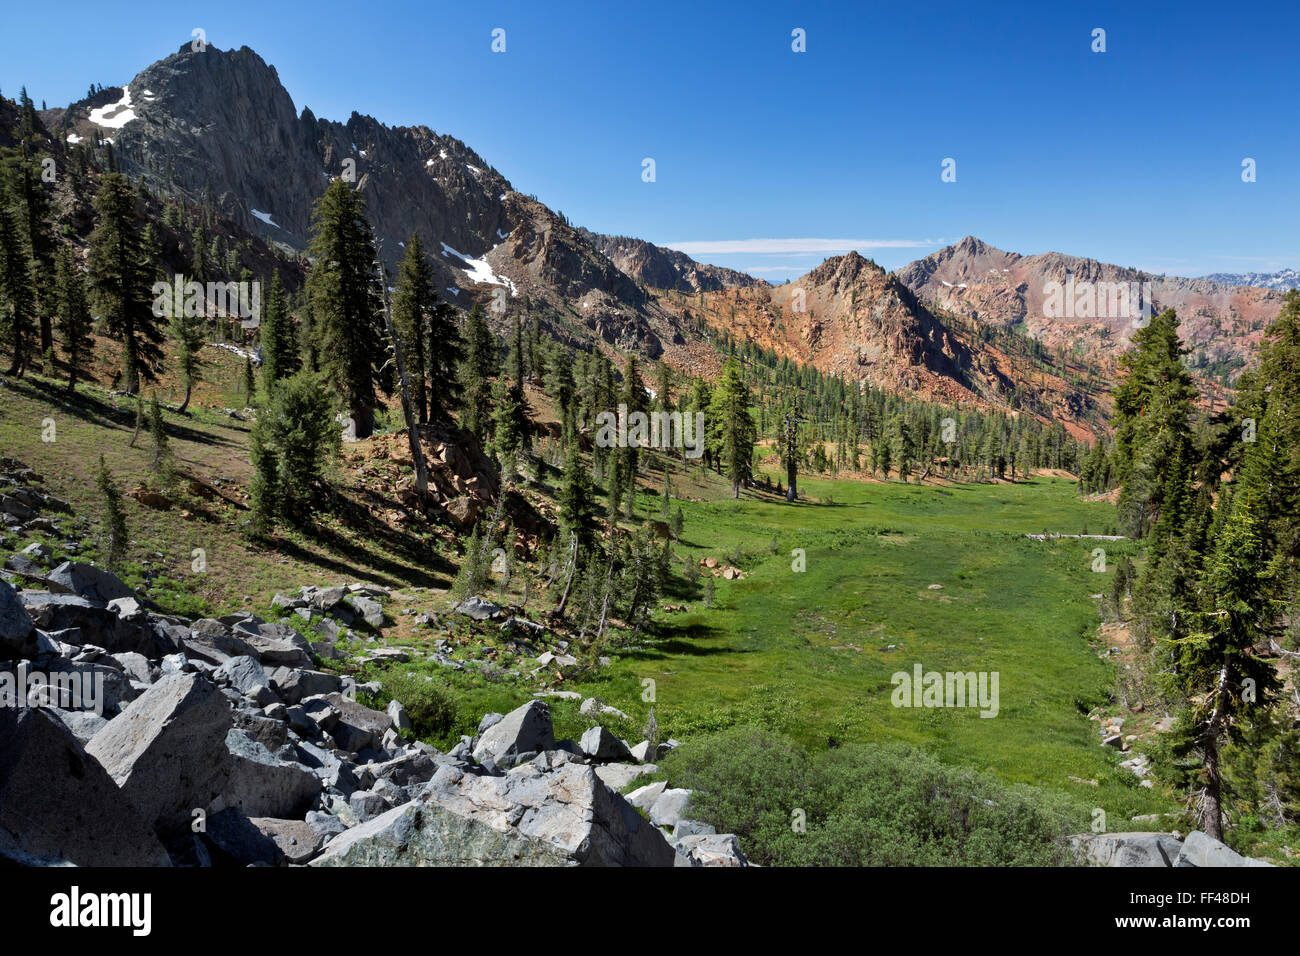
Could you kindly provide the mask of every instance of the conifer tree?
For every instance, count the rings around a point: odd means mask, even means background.
[[[492,420],[491,381],[499,372],[499,344],[476,303],[468,313],[465,332],[466,352],[461,368],[461,378],[463,393],[461,424],[482,441],[488,438]]]
[[[136,210],[136,193],[121,173],[109,173],[104,176],[94,202],[98,222],[90,238],[90,281],[99,311],[105,316],[109,332],[122,343],[122,389],[128,395],[138,394],[140,381],[155,382],[162,357],[162,333],[152,307],[151,281],[156,265],[148,260],[145,241]]]
[[[122,496],[105,464],[101,454],[96,480],[102,503],[104,514],[105,544],[104,553],[105,566],[111,571],[117,570],[125,558],[128,541],[128,532]]]
[[[362,200],[349,184],[341,178],[332,181],[313,209],[313,236],[308,251],[314,262],[307,281],[316,331],[319,335],[320,367],[331,387],[336,391],[353,422],[356,438],[368,438],[373,432],[378,390],[387,390],[387,381],[382,373],[388,352],[381,312],[380,287],[375,268],[376,252],[370,225],[365,218]]]
[[[0,326],[11,352],[11,364],[6,374],[21,378],[35,344],[37,304],[30,245],[6,176],[0,179]]]
[[[741,484],[750,477],[752,451],[756,435],[756,429],[751,415],[749,390],[742,379],[738,362],[733,356],[724,365],[720,381],[714,394],[711,410],[711,426],[719,462],[725,476],[732,483],[733,497],[739,498]]]
[[[300,368],[300,357],[295,330],[278,272],[274,272],[272,277],[261,326],[262,379],[268,392],[274,383],[295,373]]]
[[[183,400],[178,410],[178,414],[185,414],[192,396],[194,385],[201,381],[202,367],[200,352],[204,344],[204,331],[201,317],[189,315],[183,301],[178,297],[172,301],[168,329],[174,345],[177,372],[185,389]],[[179,276],[181,288],[186,284],[184,276]]]
[[[75,390],[77,378],[92,353],[91,318],[84,277],[76,264],[70,247],[65,246],[60,250],[56,275],[58,324],[64,358],[69,370],[68,393]]]

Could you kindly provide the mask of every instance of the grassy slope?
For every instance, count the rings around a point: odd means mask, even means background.
[[[829,742],[896,738],[923,745],[954,762],[990,769],[1003,779],[1041,784],[1073,792],[1125,820],[1133,814],[1170,809],[1169,802],[1114,766],[1117,755],[1102,749],[1086,710],[1103,702],[1113,674],[1088,643],[1097,621],[1094,594],[1107,588],[1109,576],[1090,571],[1093,541],[1027,541],[1024,532],[1101,530],[1113,518],[1110,505],[1079,501],[1070,482],[1045,478],[1017,485],[927,486],[804,479],[800,489],[813,500],[790,505],[753,495],[731,502],[725,484],[694,469],[673,479],[686,512],[685,539],[674,546],[679,556],[731,559],[739,546],[745,581],[717,581],[717,607],[708,610],[679,573],[666,600],[689,605],[685,612],[659,614],[659,631],[639,648],[623,650],[596,680],[569,688],[595,694],[633,715],[624,732],[635,734],[651,705],[643,699],[643,680],[654,680],[662,735],[684,736],[743,720],[758,720],[819,748]],[[218,504],[189,498],[162,512],[128,501],[134,556],[176,582],[164,587],[178,612],[227,611],[242,604],[264,610],[274,592],[304,584],[366,579],[400,589],[390,609],[443,610],[439,591],[454,573],[455,549],[444,534],[389,528],[376,519],[355,467],[342,468],[339,513],[324,517],[322,539],[287,533],[276,551],[251,547],[236,527],[247,476],[247,425],[201,406],[192,420],[169,416],[177,461],[191,474],[232,479]],[[0,409],[0,445],[44,474],[51,488],[93,519],[99,514],[92,473],[101,452],[126,491],[149,478],[147,434],[130,450],[131,411],[97,391],[70,403],[39,382],[10,384]],[[1001,713],[982,720],[974,710],[894,709],[890,676],[918,661],[928,670],[999,671]],[[447,683],[462,704],[457,730],[471,729],[483,711],[513,707],[534,689],[529,681],[495,683],[422,664],[411,667]],[[213,382],[235,382],[241,363],[231,354],[210,349]],[[587,723],[568,702],[555,705],[558,732],[572,736]],[[209,572],[201,576],[188,571],[192,547],[208,552]],[[412,633],[405,618],[389,634],[419,643],[442,634]],[[58,422],[58,442],[41,443],[39,429],[46,416]],[[791,549],[806,549],[807,572],[791,571]],[[227,388],[197,397],[215,404],[233,404]],[[1068,781],[1069,776],[1100,781],[1096,789]],[[655,509],[643,495],[642,514]]]
[[[1109,505],[1081,502],[1068,481],[1044,478],[1021,484],[937,487],[807,480],[800,483],[804,495],[833,498],[834,505],[745,500],[685,504],[686,528],[678,550],[694,559],[709,555],[728,561],[740,546],[749,575],[741,582],[718,581],[718,606],[706,610],[697,599],[686,612],[662,615],[662,636],[621,656],[595,691],[632,714],[650,707],[640,700],[643,679],[656,681],[657,717],[664,732],[681,736],[741,719],[760,720],[816,748],[835,742],[900,739],[932,749],[946,760],[992,771],[1003,779],[1058,787],[1124,816],[1169,809],[1168,800],[1138,786],[1132,775],[1115,767],[1118,756],[1100,747],[1096,724],[1085,713],[1106,701],[1114,673],[1089,645],[1097,620],[1095,594],[1109,587],[1110,574],[1091,571],[1094,541],[1069,539],[1041,542],[1025,539],[1027,531],[1097,532],[1109,517]],[[993,719],[980,718],[976,710],[894,708],[890,675],[920,662],[927,671],[999,671],[1001,712]],[[806,551],[807,571],[792,571],[793,548]],[[1067,780],[1070,776],[1099,781],[1096,789]]]

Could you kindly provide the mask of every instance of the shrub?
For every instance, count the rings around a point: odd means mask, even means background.
[[[415,735],[419,738],[434,741],[440,744],[454,731],[457,719],[457,708],[454,700],[438,681],[418,671],[389,671],[384,676],[382,682],[383,689],[379,701],[382,710],[393,699],[400,701],[410,718]]]
[[[688,742],[668,757],[664,766],[673,785],[692,788],[695,815],[723,832],[736,832],[744,852],[759,864],[819,866],[1022,866],[1060,865],[1070,861],[1061,837],[1087,828],[1087,808],[1052,792],[1004,784],[988,776],[945,764],[927,752],[899,745],[851,745],[809,756],[786,737],[746,725]],[[801,816],[806,832],[797,832],[791,824]]]

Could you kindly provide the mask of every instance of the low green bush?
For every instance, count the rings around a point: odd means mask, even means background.
[[[900,745],[854,744],[811,755],[785,736],[753,726],[739,726],[686,743],[665,759],[664,768],[673,786],[693,789],[693,815],[722,831],[737,833],[743,850],[754,862],[766,865],[828,866],[1024,866],[1063,865],[1071,859],[1061,837],[1088,829],[1088,808],[1054,792],[1004,784],[986,775],[945,764],[927,752]]]

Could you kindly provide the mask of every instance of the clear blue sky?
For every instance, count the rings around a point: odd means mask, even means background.
[[[515,184],[588,228],[682,246],[698,258],[748,270],[774,281],[800,274],[849,245],[893,268],[968,234],[1020,253],[1060,251],[1176,275],[1300,267],[1300,133],[1296,121],[1300,5],[1293,3],[869,3],[540,2],[232,3],[133,2],[125,13],[101,2],[23,3],[6,8],[0,48],[0,88],[11,97],[24,82],[35,100],[59,106],[82,96],[90,82],[118,86],[202,29],[220,49],[249,45],[275,66],[298,107],[341,121],[355,109],[391,124],[424,124],[464,140]],[[956,159],[957,182],[940,182],[941,160]],[[791,52],[791,30],[806,30],[807,53]],[[1107,52],[1091,53],[1092,29],[1105,28]],[[1241,162],[1256,159],[1258,181],[1241,182]],[[492,53],[490,33],[506,30],[506,53]],[[640,179],[644,157],[656,160],[657,182]]]

